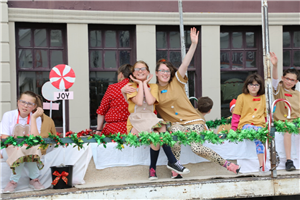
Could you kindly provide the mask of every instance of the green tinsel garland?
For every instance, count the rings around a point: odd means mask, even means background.
[[[185,132],[177,131],[178,132],[153,133],[143,132],[139,134],[139,137],[131,134],[125,135],[118,133],[107,137],[104,135],[93,135],[86,138],[89,140],[93,138],[99,145],[102,144],[106,149],[106,143],[109,141],[117,143],[117,148],[120,149],[124,148],[124,144],[131,146],[138,147],[144,145],[157,144],[161,145],[165,144],[173,146],[177,141],[184,145],[191,145],[192,142],[200,143],[209,142],[215,144],[221,144],[225,141],[236,142],[240,142],[244,140],[252,140],[257,139],[264,142],[269,138],[268,134],[269,132],[267,128],[262,128],[257,131],[253,130],[236,130],[238,131],[231,130],[227,131],[227,130],[222,131],[218,134],[216,134],[212,131],[204,131],[197,133],[193,131],[189,132]],[[14,146],[22,146],[26,143],[28,145],[27,149],[33,146],[41,145],[41,148],[46,148],[48,144],[45,143],[44,139],[40,136],[35,136],[31,135],[22,137],[18,136],[17,139],[24,138],[22,142],[18,143],[14,137],[10,136],[4,141],[1,140],[1,149],[6,148],[10,144]],[[293,120],[293,123],[287,121],[283,122],[279,121],[274,122],[277,132],[286,132],[299,134],[300,118]],[[74,143],[74,147],[83,148],[84,141],[76,133],[70,136],[69,138],[71,142],[64,142],[56,135],[49,134],[49,136],[55,143],[55,147],[62,146],[67,146],[70,144]],[[226,124],[229,120],[224,118],[213,122],[209,121],[208,123],[211,127],[217,124],[220,125]]]
[[[296,119],[291,122],[288,122],[287,120],[283,122],[284,121],[274,121],[274,125],[276,129],[277,132],[287,132],[295,134],[299,134],[300,133],[299,128],[300,130],[300,118]],[[225,118],[221,118],[221,120],[207,121],[206,124],[208,127],[209,128],[215,128],[221,125],[230,124],[231,124],[231,118],[227,119]]]

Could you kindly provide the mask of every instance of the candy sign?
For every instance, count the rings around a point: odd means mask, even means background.
[[[55,99],[58,100],[68,100],[73,99],[73,91],[69,91],[71,92],[54,92]]]
[[[73,70],[70,66],[62,64],[54,66],[50,72],[49,76],[51,84],[58,89],[60,89],[64,90],[69,88],[74,84],[75,80],[75,74]]]

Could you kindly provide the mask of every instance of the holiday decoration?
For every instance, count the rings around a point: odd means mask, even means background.
[[[70,66],[63,64],[58,65],[54,66],[50,72],[49,77],[51,84],[56,88],[62,90],[68,89],[74,84],[75,80],[75,74],[73,70]]]

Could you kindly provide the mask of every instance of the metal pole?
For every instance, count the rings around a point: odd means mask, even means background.
[[[270,127],[273,126],[272,121],[273,121],[272,116],[272,109],[271,111],[272,106],[273,98],[271,78],[270,54],[269,36],[268,15],[268,9],[267,0],[261,0],[261,4],[262,24],[262,30],[263,52],[263,56],[264,72],[265,88],[266,104],[267,116],[268,128],[269,132],[272,137],[271,141],[270,142],[270,147],[267,140],[266,145],[266,149],[269,145],[270,149],[271,169],[271,176],[273,177],[277,177],[276,164],[276,155],[275,138],[274,129]]]
[[[183,17],[182,4],[182,0],[178,0],[178,4],[180,17],[180,31],[181,47],[181,54],[182,62],[183,60],[186,55],[185,39],[184,34]],[[189,94],[188,81],[185,85],[185,89],[187,97],[189,97]],[[185,75],[188,77],[187,71]]]

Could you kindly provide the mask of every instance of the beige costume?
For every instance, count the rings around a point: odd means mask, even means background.
[[[149,89],[152,95],[156,100],[156,102],[152,105],[148,105],[146,101],[145,97],[143,97],[143,102],[142,106],[139,106],[132,102],[131,98],[135,97],[136,96],[138,91],[137,84],[134,83],[132,87],[137,88],[136,92],[128,94],[127,95],[128,105],[128,109],[131,114],[129,116],[127,123],[127,128],[128,134],[131,130],[133,126],[138,132],[146,131],[147,132],[152,132],[154,127],[161,127],[157,124],[163,123],[162,124],[164,123],[162,119],[158,118],[154,113],[155,109],[155,105],[158,104],[158,88],[156,84],[149,84],[150,88]]]
[[[283,121],[287,120],[291,122],[292,121],[296,118],[299,118],[300,116],[300,92],[296,90],[288,90],[290,91],[285,90],[282,86],[282,84],[278,84],[277,91],[273,90],[275,99],[284,99],[288,101],[291,105],[292,109],[291,114],[291,119],[287,119],[288,111],[287,105],[282,101],[277,103],[276,106],[276,108],[274,114],[274,119]]]

